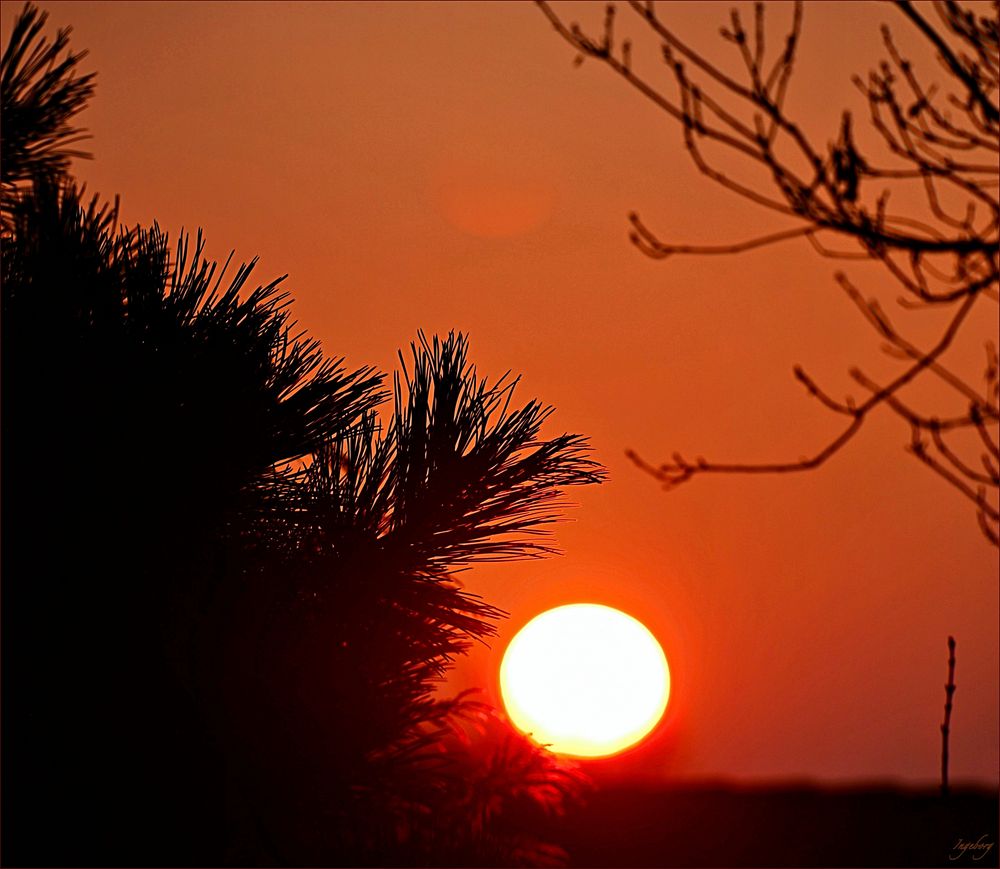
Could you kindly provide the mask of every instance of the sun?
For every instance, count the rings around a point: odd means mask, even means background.
[[[500,671],[501,692],[507,712],[516,727],[557,753],[581,757],[608,756],[633,745],[651,732],[666,710],[670,688],[670,674],[666,658],[657,640],[641,622],[621,611],[604,605],[580,603],[556,607],[535,617],[516,634],[505,652]]]

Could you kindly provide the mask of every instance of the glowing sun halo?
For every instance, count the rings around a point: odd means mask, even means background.
[[[666,708],[670,689],[670,676],[666,658],[657,640],[641,622],[616,609],[597,604],[571,604],[551,609],[535,617],[518,632],[505,652],[500,671],[501,694],[508,713],[515,726],[557,753],[583,757],[605,756],[619,752],[641,740],[656,726]]]

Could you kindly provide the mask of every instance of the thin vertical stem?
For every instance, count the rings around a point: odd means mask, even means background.
[[[941,779],[941,792],[943,797],[947,797],[949,793],[948,772],[950,723],[952,708],[952,701],[956,686],[954,680],[955,666],[956,662],[955,653],[956,643],[953,637],[949,636],[948,641],[949,656],[948,663],[948,681],[945,686],[946,696],[944,720],[941,726],[942,738]]]

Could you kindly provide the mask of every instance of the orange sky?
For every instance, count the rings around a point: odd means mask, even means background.
[[[832,267],[803,242],[727,258],[647,260],[627,243],[626,214],[636,208],[663,238],[706,243],[737,239],[775,224],[697,174],[681,148],[678,130],[596,63],[572,67],[573,54],[529,3],[128,3],[46,2],[53,24],[74,26],[73,46],[91,50],[85,68],[99,71],[96,95],[84,116],[96,160],[75,165],[90,190],[122,195],[123,219],[205,231],[212,256],[261,257],[258,281],[288,272],[297,318],[332,354],[389,371],[416,331],[468,330],[481,372],[522,371],[522,399],[537,396],[557,406],[554,429],[588,433],[612,480],[572,495],[579,506],[557,534],[565,556],[543,562],[482,568],[466,576],[468,587],[512,612],[499,644],[464,661],[453,682],[495,688],[500,653],[515,629],[546,607],[582,600],[619,606],[643,621],[659,636],[671,664],[673,692],[666,725],[655,739],[618,763],[654,776],[936,781],[949,632],[958,638],[957,690],[952,721],[952,778],[996,783],[998,767],[998,553],[984,541],[968,504],[902,452],[908,429],[888,413],[874,415],[855,444],[820,471],[800,476],[698,479],[668,495],[626,461],[626,446],[656,461],[673,452],[734,460],[786,460],[818,449],[841,425],[805,396],[790,371],[799,362],[836,395],[852,390],[846,369],[857,363],[876,374],[888,370],[869,329],[832,282]],[[835,137],[839,107],[862,104],[848,80],[878,58],[878,23],[897,14],[879,4],[810,2],[790,106],[822,143]],[[679,3],[667,7],[672,24],[718,50],[727,4]],[[888,286],[881,271],[849,262],[848,272],[868,291]],[[994,307],[974,328],[987,335],[996,328]],[[578,14],[596,22],[602,6],[582,4]],[[4,37],[19,4],[3,4]]]

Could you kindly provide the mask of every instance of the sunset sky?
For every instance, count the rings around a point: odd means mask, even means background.
[[[94,160],[74,163],[90,192],[121,196],[123,223],[157,221],[167,231],[204,229],[211,257],[259,258],[258,282],[286,273],[297,320],[334,356],[389,372],[417,332],[467,331],[482,374],[522,373],[518,395],[557,407],[548,431],[588,434],[611,480],[573,493],[576,506],[557,530],[560,558],[478,568],[464,577],[468,589],[512,613],[492,649],[477,649],[454,673],[453,687],[480,686],[499,704],[497,673],[504,646],[518,628],[546,608],[579,601],[614,605],[644,622],[660,640],[670,664],[673,689],[665,723],[650,742],[615,762],[617,772],[664,779],[691,778],[937,781],[949,633],[959,642],[950,770],[955,782],[998,783],[998,551],[986,543],[968,503],[903,451],[909,429],[887,411],[872,415],[858,439],[820,470],[799,476],[699,478],[667,494],[625,458],[630,447],[654,463],[673,453],[736,461],[789,460],[816,451],[842,427],[791,376],[798,362],[835,395],[860,394],[846,373],[855,363],[876,376],[892,370],[872,332],[833,281],[834,266],[802,241],[731,257],[649,260],[628,243],[627,214],[634,209],[665,239],[705,243],[739,240],[782,225],[699,175],[686,156],[677,126],[592,60],[575,69],[572,52],[531,3],[43,3],[54,26],[73,25],[72,46],[91,52],[82,67],[98,72],[96,94],[79,121],[91,131]],[[821,144],[835,138],[841,108],[866,109],[849,80],[881,59],[878,29],[883,20],[911,38],[895,10],[878,3],[809,2],[789,106]],[[670,22],[717,58],[729,48],[716,36],[729,4],[697,2],[666,5]],[[957,357],[979,376],[982,340],[996,332],[996,307],[985,306]],[[852,261],[845,269],[867,293],[897,294],[882,270]],[[603,5],[570,3],[557,8],[597,27]],[[3,4],[4,41],[21,4]],[[790,10],[775,4],[776,29]]]

